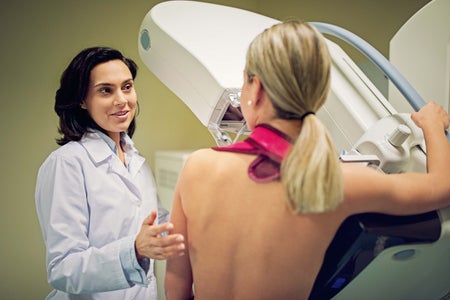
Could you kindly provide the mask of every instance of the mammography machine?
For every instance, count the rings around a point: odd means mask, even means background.
[[[201,122],[212,134],[218,145],[229,144],[247,131],[237,104],[242,83],[246,49],[251,40],[264,29],[280,21],[241,9],[194,1],[167,1],[154,6],[145,17],[141,25],[138,45],[141,58],[147,67],[188,106]],[[450,295],[450,208],[413,216],[399,217],[376,214],[368,214],[353,216],[342,225],[330,247],[310,299],[449,299]],[[399,113],[344,51],[334,42],[327,40],[333,61],[331,90],[328,100],[318,114],[330,132],[343,161],[351,163],[363,163],[378,168],[387,173],[424,172],[426,164],[426,151],[421,130],[410,120],[409,112]],[[369,45],[341,28],[329,24],[313,23],[323,33],[339,37],[359,48],[389,77],[399,92],[408,100],[397,98],[397,107],[408,106],[410,110],[420,108],[424,101],[395,68]]]

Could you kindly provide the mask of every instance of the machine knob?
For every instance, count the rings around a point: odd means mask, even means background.
[[[411,131],[409,127],[405,125],[401,124],[388,136],[388,140],[392,145],[396,147],[400,147],[406,140],[411,134]]]

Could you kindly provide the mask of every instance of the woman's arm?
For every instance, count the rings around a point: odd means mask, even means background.
[[[450,120],[448,113],[440,106],[433,102],[429,102],[420,111],[412,114],[412,119],[423,131],[427,149],[427,173],[384,174],[369,168],[347,164],[343,164],[345,197],[343,208],[350,214],[365,212],[379,212],[389,214],[403,215],[421,213],[445,207],[450,205],[450,144],[446,138],[444,129],[448,127]]]
[[[184,300],[189,299],[192,295],[192,291],[193,279],[189,255],[189,249],[186,249],[185,254],[181,256],[168,259],[166,267],[165,284],[165,291],[167,300],[176,300],[174,299]],[[176,189],[171,214],[171,223],[175,226],[171,233],[177,233],[183,235],[185,239],[185,244],[189,245],[188,239],[189,239],[187,232],[187,221],[185,213],[183,209],[182,201],[180,193],[180,188],[183,184],[184,173],[182,172]]]

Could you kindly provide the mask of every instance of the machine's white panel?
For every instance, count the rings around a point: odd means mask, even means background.
[[[400,29],[394,36],[390,43],[390,60],[425,100],[428,101],[432,100],[438,102],[448,111],[450,107],[450,0],[433,0],[411,17]],[[389,88],[389,99],[398,111],[407,112],[412,112],[413,110],[394,86],[390,83]]]

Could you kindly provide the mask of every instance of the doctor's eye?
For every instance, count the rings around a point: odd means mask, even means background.
[[[128,82],[122,87],[122,90],[127,91],[132,90],[134,86],[132,81]]]
[[[105,87],[103,87],[98,90],[100,94],[110,94],[111,92],[111,88]]]

